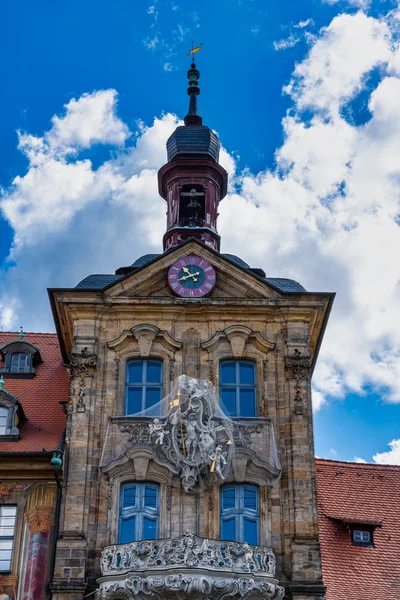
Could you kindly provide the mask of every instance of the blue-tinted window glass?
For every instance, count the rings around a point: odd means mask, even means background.
[[[142,405],[143,387],[128,387],[127,392],[127,403],[126,414],[131,415],[142,411]]]
[[[223,408],[227,415],[232,416],[236,416],[236,388],[221,388],[221,399],[223,406]]]
[[[153,487],[145,486],[144,506],[148,507],[156,509],[157,507],[157,490]]]
[[[243,541],[253,545],[257,545],[258,541],[257,536],[257,522],[246,518],[244,518],[243,537]]]
[[[245,509],[253,510],[257,510],[257,497],[256,490],[251,488],[246,488],[245,486],[244,491],[244,502],[243,504]]]
[[[239,375],[239,383],[241,384],[254,385],[255,381],[255,365],[250,362],[240,362]]]
[[[255,417],[255,388],[241,388],[239,391],[240,402],[239,403],[239,415],[245,417]]]
[[[155,539],[157,536],[157,521],[154,519],[150,519],[144,516],[143,521],[143,535],[142,539],[146,540],[149,539]]]
[[[147,364],[147,383],[155,383],[160,384],[162,380],[162,367],[161,362],[157,361],[148,361]]]
[[[221,384],[233,384],[237,383],[236,380],[236,362],[221,362],[220,378]]]
[[[119,528],[118,543],[126,543],[148,539],[154,539],[158,537],[159,512],[159,488],[158,484],[133,483],[126,483],[121,486],[120,498],[121,496],[119,519]]]
[[[123,492],[123,507],[124,509],[129,508],[136,506],[136,486],[132,487],[126,487]]]
[[[128,364],[127,381],[129,383],[143,383],[143,361],[133,361]]]
[[[235,508],[235,488],[233,487],[228,487],[230,488],[225,488],[223,489],[222,498],[222,507],[223,511]]]
[[[136,360],[128,362],[127,367],[126,398],[125,414],[135,414],[151,407],[160,402],[162,397],[162,361],[151,361]]]
[[[130,518],[124,519],[121,521],[120,534],[119,543],[128,543],[136,539],[136,520],[135,516]]]
[[[226,412],[229,416],[246,417],[252,417],[256,416],[256,393],[255,364],[248,361],[224,361],[220,363],[220,393],[221,401]]]
[[[232,519],[222,520],[221,525],[221,540],[235,540],[235,520],[233,517]]]
[[[145,408],[147,409],[161,401],[161,387],[147,387],[146,390],[146,401]]]
[[[221,502],[220,527],[221,539],[230,539],[241,543],[246,542],[256,546],[259,542],[259,488],[255,486],[241,484],[221,486]]]

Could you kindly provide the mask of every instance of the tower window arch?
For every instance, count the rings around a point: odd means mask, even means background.
[[[156,539],[159,534],[159,485],[154,483],[129,483],[121,484],[120,496],[118,543],[122,544],[141,540]]]
[[[160,402],[162,397],[163,369],[163,362],[160,360],[132,360],[127,363],[126,374],[125,415],[131,415],[136,414],[153,406]]]
[[[220,389],[220,398],[225,410],[229,416],[240,417],[256,417],[256,366],[254,362],[237,360],[220,361],[219,377]]]
[[[205,197],[204,186],[197,184],[193,184],[191,185],[184,185],[180,193],[179,212],[179,225],[182,227],[202,227],[205,223]]]
[[[242,543],[246,542],[253,545],[259,545],[260,518],[259,501],[259,489],[257,485],[243,484],[224,484],[220,490],[220,536],[221,540],[232,540]]]

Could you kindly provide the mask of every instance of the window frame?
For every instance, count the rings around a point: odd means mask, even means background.
[[[32,356],[26,352],[18,350],[11,353],[9,363],[9,373],[18,374],[30,373],[32,369],[31,360]],[[13,361],[15,356],[19,356],[18,364],[16,370],[13,365]],[[23,356],[25,359],[25,364],[21,371],[20,362],[20,358]]]
[[[0,568],[0,574],[10,573],[12,572],[13,558],[14,549],[15,545],[15,541],[17,530],[17,519],[18,505],[14,503],[9,504],[0,504],[0,520],[2,516],[2,508],[15,508],[14,520],[13,527],[13,536],[7,535],[1,535],[1,527],[0,530],[0,541],[7,541],[11,540],[11,547],[10,551],[11,553],[9,561],[9,568],[4,570]]]
[[[124,401],[124,416],[133,416],[151,407],[146,407],[146,389],[152,387],[160,387],[160,402],[163,398],[164,376],[164,360],[157,357],[152,358],[152,357],[145,358],[139,357],[134,357],[126,360],[125,367],[125,379],[124,386],[125,390]],[[142,388],[142,399],[141,410],[136,413],[128,413],[128,390],[131,388]],[[142,382],[136,383],[129,383],[128,380],[129,366],[134,362],[139,362],[143,363]],[[160,367],[160,383],[147,383],[147,370],[149,362],[158,363]]]
[[[160,531],[160,484],[153,482],[124,481],[120,486],[120,493],[118,513],[118,530],[117,534],[118,544],[127,544],[132,542],[143,541],[149,539],[159,539]],[[133,517],[135,518],[135,535],[133,540],[122,542],[122,528],[123,522],[128,520]],[[124,509],[123,507],[125,490],[131,489],[135,488],[135,506],[125,510],[125,514],[123,513]],[[156,536],[153,538],[144,538],[144,519],[146,518],[156,523]],[[155,491],[156,495],[156,508],[145,505],[145,499],[146,487]]]
[[[223,389],[226,388],[235,389],[235,415],[227,415],[233,418],[255,418],[258,416],[257,385],[257,364],[255,360],[249,359],[245,359],[225,358],[219,361],[219,393],[221,404],[226,408],[222,397]],[[254,394],[254,402],[253,406],[254,410],[254,414],[250,416],[241,415],[240,393],[241,389],[252,389]],[[240,383],[240,366],[245,363],[246,364],[251,364],[253,368],[254,380],[254,384],[245,384]],[[235,383],[223,383],[222,378],[222,366],[228,363],[235,363]]]
[[[350,533],[351,541],[353,546],[364,547],[374,548],[375,546],[373,536],[374,528],[361,524],[359,525],[355,525],[350,527]],[[355,540],[355,533],[357,532],[364,533],[368,533],[369,537],[368,541]]]
[[[219,516],[220,530],[220,539],[223,540],[222,534],[223,526],[223,522],[229,520],[234,520],[234,525],[235,533],[233,541],[240,543],[248,543],[256,546],[260,544],[260,488],[257,484],[243,483],[238,484],[232,483],[226,483],[220,487],[220,512]],[[244,522],[246,518],[256,523],[256,535],[257,539],[255,544],[245,541]],[[246,488],[256,492],[256,508],[254,511],[244,507],[244,492]],[[224,492],[229,489],[234,489],[235,493],[235,508],[223,509],[223,500]]]

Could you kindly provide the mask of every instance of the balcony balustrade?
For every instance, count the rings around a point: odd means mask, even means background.
[[[100,585],[99,598],[106,600],[157,598],[158,600],[170,598],[183,600],[189,598],[216,600],[235,598],[281,600],[285,593],[275,577],[275,555],[271,548],[264,546],[252,546],[246,543],[205,539],[187,533],[182,536],[170,539],[153,540],[108,546],[103,549],[101,560],[102,577],[97,581]]]

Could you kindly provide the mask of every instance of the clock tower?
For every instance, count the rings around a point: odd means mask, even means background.
[[[178,127],[167,141],[168,162],[160,169],[158,176],[159,193],[167,203],[167,230],[163,239],[164,251],[179,245],[191,238],[197,239],[210,248],[220,251],[220,237],[217,232],[218,203],[226,196],[228,174],[218,162],[219,158],[220,143],[215,133],[202,123],[202,118],[198,113],[197,97],[200,92],[198,82],[200,74],[193,61],[188,72],[189,86],[187,92],[189,96],[189,109],[184,121],[184,125]]]

